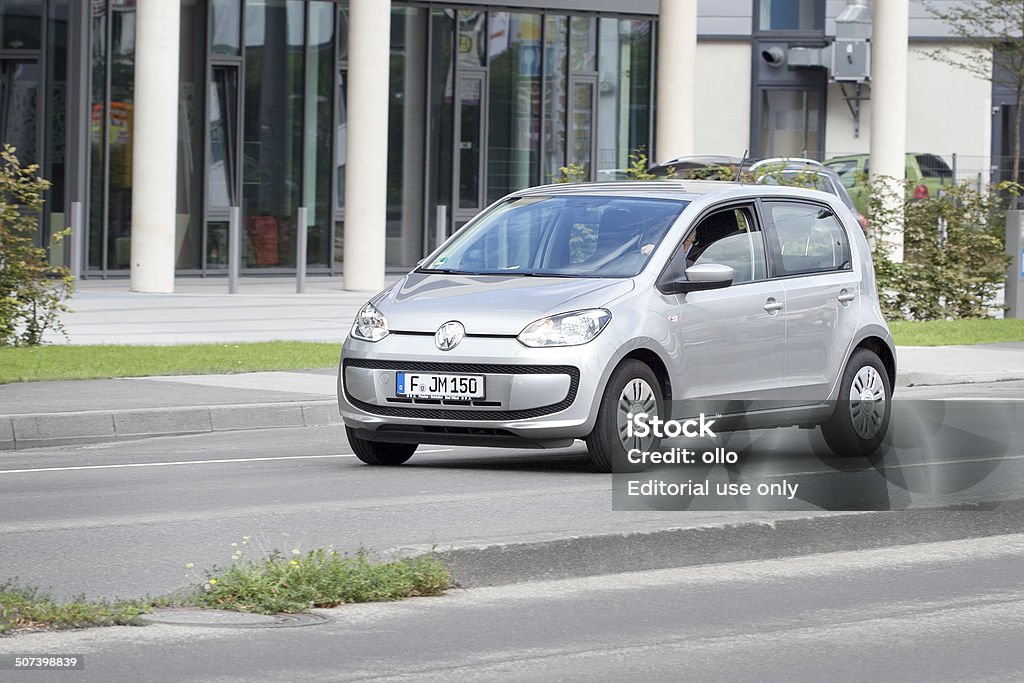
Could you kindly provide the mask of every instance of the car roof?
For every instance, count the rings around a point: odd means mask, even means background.
[[[714,180],[659,180],[603,182],[563,183],[528,188],[515,192],[510,196],[567,196],[571,195],[586,196],[623,196],[694,201],[704,197],[738,198],[764,196],[797,196],[809,198],[824,196],[835,197],[830,194],[798,187]]]

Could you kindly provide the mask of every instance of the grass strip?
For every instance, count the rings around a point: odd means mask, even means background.
[[[62,603],[32,587],[20,587],[11,580],[0,584],[0,636],[20,630],[65,629],[120,625],[142,625],[140,617],[158,607],[189,606],[268,614],[296,613],[317,607],[332,607],[347,603],[393,601],[409,597],[439,595],[452,585],[451,575],[441,562],[428,556],[382,562],[372,562],[364,552],[349,557],[324,548],[286,556],[276,551],[262,560],[235,561],[225,568],[214,568],[206,573],[206,578],[191,595],[181,598],[150,598],[139,600],[93,601],[80,596]]]
[[[964,319],[966,320],[906,321],[891,321],[889,325],[897,345],[909,346],[970,345],[984,343],[1015,342],[1024,341],[1024,319]]]
[[[316,549],[288,558],[277,552],[262,561],[237,562],[225,569],[210,571],[202,590],[193,598],[194,604],[207,607],[265,614],[294,613],[317,607],[332,607],[347,603],[391,601],[409,597],[439,595],[451,585],[451,575],[441,562],[431,557],[421,557],[374,563],[363,552],[354,556],[340,555],[332,550]]]
[[[82,596],[61,603],[33,587],[20,587],[9,581],[0,584],[0,635],[6,635],[16,630],[49,629],[71,629],[91,626],[142,625],[139,616],[151,611],[153,605],[152,601],[88,601]]]
[[[325,368],[338,365],[341,344],[279,341],[273,342],[226,344],[201,344],[166,346],[144,346],[110,345],[88,346],[54,345],[35,347],[0,347],[0,383],[27,381],[87,379],[165,375],[229,373]]]

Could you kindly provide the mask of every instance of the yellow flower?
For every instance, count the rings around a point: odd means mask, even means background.
[[[185,565],[186,568],[191,569],[194,567],[194,563],[190,562]]]
[[[292,550],[292,554],[295,555],[300,555],[301,553],[301,552],[298,548]]]
[[[296,566],[298,566],[299,562],[295,560],[291,560],[290,564]]]
[[[210,579],[209,582],[210,585],[214,585],[218,582],[217,581],[214,577],[214,579]]]

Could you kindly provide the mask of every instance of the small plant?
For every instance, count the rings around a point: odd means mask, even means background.
[[[585,168],[579,164],[571,163],[569,165],[560,167],[558,176],[553,179],[553,183],[569,183],[584,182],[587,178],[587,172]]]
[[[73,281],[67,268],[48,264],[46,250],[55,248],[70,232],[65,230],[53,234],[46,247],[37,246],[35,239],[39,215],[44,203],[43,193],[50,187],[50,182],[36,176],[38,165],[21,166],[15,154],[15,148],[5,144],[0,156],[0,346],[29,346],[41,344],[45,332],[49,329],[65,333],[57,314],[69,310],[64,303],[72,291]]]
[[[60,602],[32,587],[16,585],[13,581],[0,582],[0,635],[5,635],[17,630],[28,630],[45,628],[56,629],[70,629],[91,626],[140,625],[139,615],[152,611],[149,601],[90,601],[80,596],[64,602]]]
[[[269,614],[301,612],[316,607],[331,607],[347,603],[388,601],[417,596],[440,595],[452,584],[451,575],[440,562],[430,557],[420,557],[384,562],[373,562],[365,552],[353,556],[341,555],[331,549],[320,548],[304,552],[294,548],[288,556],[276,551],[261,560],[242,560],[242,551],[235,544],[231,566],[210,570],[193,600],[196,605],[213,608]]]
[[[648,170],[649,166],[649,160],[644,148],[641,146],[631,152],[628,156],[629,164],[626,170],[626,177],[630,180],[651,180],[657,177]]]
[[[1008,258],[1004,251],[1005,194],[1017,188],[1005,183],[981,192],[967,185],[951,186],[939,197],[914,199],[912,183],[904,185],[904,197],[894,197],[890,182],[876,178],[869,186],[868,213],[875,271],[883,311],[889,319],[936,320],[988,317],[995,305],[995,296],[1004,278]],[[902,220],[903,262],[892,261],[894,225],[898,226]]]

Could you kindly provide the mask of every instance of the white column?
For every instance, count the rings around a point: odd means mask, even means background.
[[[180,3],[176,0],[138,0],[136,7],[136,38],[132,170],[131,291],[169,293],[174,291],[177,157],[179,37]]]
[[[909,0],[885,0],[873,4],[873,27],[871,45],[871,117],[870,172],[873,178],[881,176],[894,179],[888,184],[896,199],[889,208],[899,218],[884,226],[890,245],[890,258],[898,263],[903,260],[902,206],[903,188],[901,182],[905,177]]]
[[[654,163],[694,153],[695,127],[695,85],[697,33],[697,0],[661,0],[658,29],[656,123],[656,143],[650,161]]]
[[[345,183],[345,206],[343,275],[344,289],[352,291],[376,291],[384,287],[386,231],[386,203],[390,38],[390,0],[351,0],[349,6],[346,164]]]

